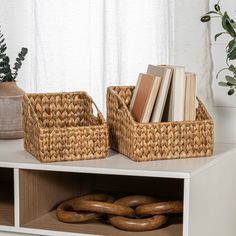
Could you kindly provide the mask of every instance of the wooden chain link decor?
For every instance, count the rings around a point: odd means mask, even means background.
[[[84,196],[72,199],[61,203],[57,208],[57,219],[66,223],[76,223],[87,222],[102,219],[106,216],[109,223],[114,226],[122,230],[131,231],[145,231],[157,229],[165,224],[168,220],[169,214],[183,213],[183,203],[180,201],[171,201],[163,202],[156,198],[144,195],[137,195],[127,196],[116,200],[111,196],[107,194],[89,194]]]

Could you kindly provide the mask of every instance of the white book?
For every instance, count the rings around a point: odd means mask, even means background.
[[[157,97],[155,103],[152,114],[151,118],[151,122],[161,122],[166,101],[172,76],[173,70],[173,69],[161,66],[148,65],[147,74],[161,77],[161,83]]]
[[[173,69],[172,82],[170,88],[170,100],[168,105],[169,107],[168,117],[168,121],[182,121],[184,120],[185,102],[185,80],[186,82],[185,73],[185,69],[183,66],[179,66],[165,65],[164,67]]]

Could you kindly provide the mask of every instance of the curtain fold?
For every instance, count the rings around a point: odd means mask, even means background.
[[[202,15],[209,11],[209,0],[183,0],[175,2],[175,12],[174,33],[175,37],[174,44],[174,64],[184,65],[188,71],[195,72],[197,76],[198,87],[198,91],[197,93],[200,98],[206,102],[211,101],[211,88],[212,72],[211,49],[209,28],[209,24],[203,24],[200,20]]]

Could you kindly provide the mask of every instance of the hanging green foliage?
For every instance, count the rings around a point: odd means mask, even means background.
[[[234,91],[236,87],[236,67],[235,63],[236,57],[236,25],[235,21],[231,18],[230,17],[226,11],[223,13],[220,6],[220,1],[218,1],[215,5],[213,11],[210,11],[203,16],[201,17],[201,21],[204,22],[209,22],[211,19],[216,18],[220,18],[223,31],[215,35],[215,42],[220,36],[225,35],[229,35],[230,39],[225,49],[226,53],[226,67],[222,69],[218,72],[216,77],[218,78],[221,72],[224,71],[228,71],[230,75],[226,75],[224,79],[224,81],[220,81],[218,84],[221,86],[229,88],[228,92],[228,96],[234,94]]]
[[[1,25],[0,28],[0,82],[8,82],[15,81],[16,78],[18,74],[18,71],[21,67],[26,55],[28,51],[28,49],[26,48],[22,48],[20,53],[19,53],[13,68],[13,72],[12,72],[10,64],[10,60],[8,56],[6,54],[7,47],[6,45],[4,36],[1,31]]]

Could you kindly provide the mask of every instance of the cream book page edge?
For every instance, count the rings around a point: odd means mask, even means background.
[[[148,123],[150,121],[152,110],[153,112],[153,108],[155,103],[159,88],[160,88],[161,80],[162,80],[161,77],[155,76],[155,79],[151,93],[150,92],[145,108],[146,106],[146,111],[145,111],[141,120],[143,120],[140,122],[144,123]]]
[[[138,88],[139,88],[142,76],[142,75],[140,72],[137,83],[134,89],[133,93],[129,107],[129,111],[131,111],[133,108],[136,96],[137,96]]]

